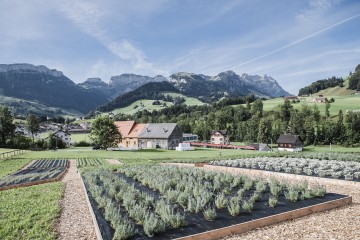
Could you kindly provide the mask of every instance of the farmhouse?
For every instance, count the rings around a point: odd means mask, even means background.
[[[287,96],[283,98],[286,100],[287,100],[291,101],[293,100],[296,101],[300,99],[296,96]]]
[[[146,124],[141,132],[138,136],[138,144],[140,148],[153,148],[174,149],[177,147],[179,143],[182,143],[183,134],[181,130],[176,123],[149,123],[151,124]]]
[[[310,101],[313,103],[324,103],[328,100],[327,99],[326,97],[317,97],[319,98],[314,98]]]
[[[279,151],[290,151],[295,152],[304,150],[303,149],[303,144],[301,140],[299,135],[280,135],[280,136],[277,141]]]
[[[226,145],[230,144],[229,138],[228,134],[226,130],[214,130],[210,132],[211,136],[210,138],[211,140],[211,144],[217,144]]]
[[[68,148],[71,144],[71,134],[62,130],[58,130],[51,134],[53,136],[63,141]],[[44,138],[46,139],[50,138],[48,137]]]
[[[134,122],[136,121],[115,121],[114,123],[118,129],[121,134],[122,138],[118,144],[118,147],[131,148],[137,149],[139,147],[138,142],[138,136],[143,130],[146,125],[147,124],[138,124]]]

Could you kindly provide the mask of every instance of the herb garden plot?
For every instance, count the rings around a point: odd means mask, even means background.
[[[83,177],[102,234],[103,239],[146,239],[151,237],[155,239],[171,239],[195,234],[257,219],[332,200],[344,197],[336,194],[327,194],[324,186],[318,186],[311,188],[305,182],[297,185],[291,185],[286,182],[280,182],[274,179],[269,182],[240,175],[236,176],[218,172],[209,172],[198,169],[181,168],[174,166],[144,166],[126,167],[119,169],[117,174],[103,169],[84,172]]]
[[[100,166],[104,165],[104,160],[95,158],[83,158],[81,159],[77,159],[77,167],[79,168],[83,167]]]
[[[58,180],[64,173],[68,166],[68,160],[61,159],[57,160],[49,159],[41,159],[43,160],[38,160],[34,162],[29,166],[25,169],[19,171],[11,175],[6,176],[0,179],[0,190],[4,190],[16,187],[29,186]]]
[[[280,172],[303,175],[323,177],[330,178],[347,180],[352,181],[360,181],[360,162],[349,162],[330,160],[307,159],[289,158],[268,158],[251,158],[231,160],[214,161],[209,164],[217,166],[235,167]]]

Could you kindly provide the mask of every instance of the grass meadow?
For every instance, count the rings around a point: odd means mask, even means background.
[[[5,240],[20,239],[24,240],[29,239],[56,239],[56,233],[54,229],[55,224],[61,212],[60,201],[63,197],[64,183],[60,182],[55,183],[49,183],[30,187],[18,188],[4,191],[0,191],[0,239]]]
[[[330,95],[323,95],[329,99],[334,98],[335,102],[331,103],[329,111],[330,115],[334,116],[338,115],[340,108],[344,114],[348,111],[355,110],[360,110],[360,95],[359,94],[355,95],[334,96]],[[279,109],[279,105],[284,103],[284,98],[275,98],[273,99],[263,101],[263,107],[264,111],[267,111]],[[316,96],[313,97],[304,97],[299,99],[301,99],[299,103],[294,103],[292,104],[295,109],[301,109],[302,105],[305,104],[312,108],[316,104],[310,101]],[[316,103],[320,112],[325,115],[325,103]],[[245,106],[245,104],[242,105]]]

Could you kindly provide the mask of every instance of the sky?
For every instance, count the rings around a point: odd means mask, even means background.
[[[214,76],[223,71],[232,70],[239,74],[266,75],[273,77],[287,91],[296,95],[299,89],[315,81],[333,76],[346,77],[360,62],[360,0],[332,0],[73,0],[0,0],[0,64],[29,63],[36,65],[42,65],[61,71],[74,82],[79,83],[91,77],[99,77],[105,82],[109,82],[111,76],[129,73],[151,76],[162,75],[167,77],[176,72],[190,72]]]

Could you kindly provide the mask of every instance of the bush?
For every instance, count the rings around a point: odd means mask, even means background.
[[[217,216],[216,211],[214,208],[209,208],[205,210],[204,209],[203,215],[204,213],[204,216],[207,221],[211,221],[215,220],[216,216]]]
[[[87,142],[84,140],[83,140],[79,142],[74,144],[74,146],[79,147],[88,147],[92,146],[92,144],[88,142]]]

